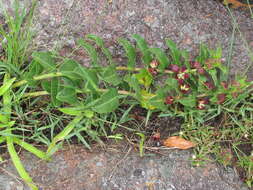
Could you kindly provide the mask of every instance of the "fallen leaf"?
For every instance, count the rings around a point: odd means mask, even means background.
[[[168,137],[165,141],[164,139],[163,145],[168,147],[172,147],[185,150],[186,149],[192,148],[192,147],[196,146],[193,142],[189,141],[186,140],[179,136],[171,136],[173,137]]]

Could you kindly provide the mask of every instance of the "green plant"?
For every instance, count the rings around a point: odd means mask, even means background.
[[[49,159],[54,152],[58,150],[64,140],[69,140],[74,136],[88,148],[90,148],[90,141],[87,137],[96,142],[103,143],[99,136],[104,136],[108,138],[121,139],[121,134],[112,134],[117,127],[126,127],[121,125],[130,120],[128,113],[135,107],[140,106],[148,111],[144,125],[147,125],[152,113],[159,112],[161,117],[169,116],[184,118],[183,134],[197,143],[195,163],[199,164],[207,159],[207,154],[217,154],[217,160],[223,163],[228,163],[219,156],[223,151],[222,143],[230,141],[234,151],[238,149],[238,144],[246,134],[252,134],[252,82],[247,81],[246,77],[228,78],[228,67],[223,64],[221,48],[211,50],[201,44],[199,56],[191,61],[187,52],[178,49],[175,43],[170,40],[165,40],[169,50],[169,54],[158,48],[150,47],[142,37],[136,34],[132,36],[137,46],[131,44],[128,40],[122,38],[117,41],[124,48],[128,62],[122,66],[116,65],[109,49],[105,47],[103,40],[97,36],[89,34],[78,41],[79,46],[84,49],[90,57],[90,67],[84,67],[74,60],[59,57],[51,52],[32,52],[31,63],[24,65],[29,55],[28,47],[32,36],[30,30],[21,27],[27,15],[24,10],[19,16],[18,1],[16,1],[15,17],[6,16],[9,27],[9,33],[1,28],[0,33],[9,43],[2,43],[5,51],[4,60],[0,63],[2,83],[0,89],[0,96],[2,96],[2,106],[0,114],[0,142],[7,144],[9,153],[20,175],[32,189],[38,189],[33,183],[31,178],[23,167],[15,149],[14,143],[33,153],[40,158]],[[252,181],[250,178],[252,170],[249,157],[242,156],[236,151],[239,158],[239,163],[242,167],[247,168],[248,184]],[[127,127],[141,137],[140,144],[140,155],[143,156],[144,150],[145,132]],[[26,142],[32,140],[45,144],[49,147],[45,153]],[[35,0],[33,7],[28,15],[27,28],[31,25],[33,10],[35,6]],[[34,111],[32,116],[28,110],[39,104],[44,109]],[[23,123],[23,119],[34,127],[29,130]],[[106,58],[109,63],[105,66],[100,64],[102,58]],[[43,113],[49,122],[44,122],[38,117]],[[138,51],[141,55],[141,63],[137,67],[137,59]],[[97,49],[101,51],[104,57],[100,58]],[[50,137],[44,134],[44,131],[50,131]],[[128,110],[121,109],[122,105],[128,106]],[[252,137],[248,137],[245,142],[252,141]],[[122,116],[119,120],[117,113],[121,112]],[[218,123],[213,120],[221,118]]]
[[[133,64],[136,56],[136,48],[129,43],[126,39],[120,39],[121,44],[126,51],[129,59],[127,66],[116,66],[109,51],[105,46],[101,38],[93,35],[87,35],[85,40],[80,40],[79,43],[87,52],[91,57],[91,66],[88,68],[82,66],[74,60],[68,59],[58,60],[49,52],[35,52],[32,54],[33,60],[18,81],[14,83],[14,78],[2,87],[5,88],[8,83],[9,89],[15,90],[26,87],[24,92],[20,98],[24,99],[47,95],[50,95],[50,106],[60,111],[64,114],[74,118],[60,133],[53,138],[48,148],[45,158],[49,157],[59,148],[60,142],[75,135],[89,148],[91,147],[82,136],[80,132],[83,131],[95,140],[100,141],[98,137],[100,134],[91,129],[91,125],[103,130],[103,134],[107,134],[103,124],[107,119],[109,114],[116,111],[122,103],[127,104],[139,105],[148,110],[148,114],[146,120],[146,124],[152,112],[162,112],[164,116],[168,115],[176,117],[184,117],[189,126],[194,126],[195,130],[190,129],[189,136],[192,136],[192,132],[197,130],[207,122],[221,115],[223,110],[227,111],[237,109],[241,102],[247,102],[251,97],[251,91],[250,86],[253,82],[249,82],[244,78],[237,78],[233,80],[228,80],[228,73],[221,59],[221,49],[214,50],[210,50],[205,46],[201,46],[200,55],[193,61],[189,61],[187,53],[176,48],[176,45],[170,40],[165,41],[171,51],[169,56],[164,53],[161,49],[155,48],[149,48],[144,39],[137,35],[132,36],[136,39],[137,45],[143,56],[143,68],[138,68]],[[95,48],[87,42],[93,42],[101,49],[108,61],[108,66],[100,66]],[[126,71],[124,76],[119,76],[118,71]],[[167,77],[161,84],[159,77]],[[209,133],[203,131],[202,134],[210,137]],[[144,140],[142,139],[141,147],[143,147]],[[199,144],[203,142],[204,138],[200,140]],[[100,120],[104,121],[99,124]],[[210,132],[214,132],[213,128]]]

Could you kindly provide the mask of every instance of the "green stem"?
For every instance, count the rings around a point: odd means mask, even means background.
[[[38,91],[36,92],[24,93],[23,98],[28,97],[36,97],[45,95],[49,95],[50,94],[46,91]],[[134,96],[134,94],[128,91],[120,90],[117,92],[122,95],[125,95]],[[88,93],[92,91],[87,90],[85,91],[77,90],[77,93]],[[109,90],[106,89],[98,89],[99,92],[105,92]]]
[[[35,76],[34,75],[33,80],[37,81],[39,80],[48,79],[50,78],[63,76],[63,73],[59,72],[55,72],[57,73],[50,73],[37,76]],[[11,86],[14,88],[21,86],[28,83],[28,81],[26,80],[22,80],[20,81],[15,83]]]
[[[47,79],[55,77],[59,77],[64,76],[64,74],[60,72],[53,72],[55,73],[50,73],[37,76],[35,76],[34,75],[33,80],[37,81],[40,80]],[[116,67],[116,70],[123,71],[139,71],[144,68],[130,68],[122,66],[118,67]],[[19,81],[13,84],[12,87],[15,88],[23,85],[28,83],[28,81],[26,80],[22,80],[20,81]],[[169,70],[166,70],[162,71],[158,70],[158,72],[168,73],[169,74],[173,74],[173,72]],[[197,69],[194,69],[186,71],[190,73],[192,72],[195,72],[196,70]]]

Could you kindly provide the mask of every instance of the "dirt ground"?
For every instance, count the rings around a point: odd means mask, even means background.
[[[57,49],[64,55],[69,55],[76,46],[76,40],[90,33],[96,34],[104,38],[107,46],[111,49],[117,62],[123,60],[119,58],[122,53],[122,48],[117,45],[116,40],[120,37],[125,37],[131,39],[132,34],[140,34],[148,41],[151,46],[165,48],[164,39],[169,38],[176,42],[180,48],[184,48],[191,53],[192,57],[197,54],[200,43],[204,43],[212,47],[219,45],[223,48],[224,56],[227,60],[232,59],[232,73],[240,73],[245,72],[247,67],[253,64],[249,57],[248,51],[253,49],[253,20],[250,16],[249,11],[237,10],[232,13],[237,21],[240,31],[234,31],[234,25],[229,11],[221,4],[213,0],[90,0],[40,0],[36,12],[34,29],[36,36],[34,42],[35,48],[44,49]],[[178,190],[247,190],[240,180],[236,171],[231,168],[224,168],[214,163],[210,163],[203,167],[192,167],[189,160],[192,155],[191,151],[166,150],[157,154],[153,153],[148,156],[141,158],[133,147],[124,144],[111,146],[106,149],[90,152],[79,146],[70,146],[55,154],[51,162],[40,161],[29,153],[23,152],[22,157],[26,167],[36,183],[44,190]],[[11,163],[6,162],[0,166],[0,190],[18,190],[27,189],[21,184]],[[85,64],[89,60],[83,51],[77,51],[73,57]],[[253,79],[253,73],[251,68],[247,74]],[[232,46],[233,52],[231,56],[230,54]],[[8,5],[9,0],[3,4]]]

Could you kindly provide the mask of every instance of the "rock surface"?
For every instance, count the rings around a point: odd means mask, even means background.
[[[238,178],[237,174],[230,168],[225,169],[213,163],[209,163],[203,167],[192,167],[190,160],[193,154],[189,151],[183,151],[171,150],[163,151],[158,154],[148,154],[141,158],[135,150],[134,152],[130,146],[120,146],[101,151],[89,152],[81,147],[77,146],[70,146],[56,153],[50,162],[41,161],[31,154],[23,152],[21,156],[27,170],[33,178],[35,183],[43,190],[248,190]],[[28,188],[22,185],[18,179],[16,171],[10,163],[6,163],[0,167],[0,190],[28,190]]]
[[[98,35],[104,38],[116,57],[118,54],[122,54],[122,50],[115,42],[120,37],[131,38],[131,35],[136,33],[142,35],[148,41],[151,46],[166,48],[164,40],[168,38],[173,40],[181,48],[185,49],[190,52],[192,56],[196,55],[198,48],[202,42],[212,47],[222,46],[224,55],[228,62],[231,58],[231,69],[233,73],[242,73],[253,64],[253,21],[249,11],[228,11],[220,2],[213,0],[120,0],[40,0],[35,15],[36,16],[34,29],[36,36],[34,43],[41,49],[54,49],[61,50],[63,55],[70,54],[76,46],[76,40],[90,33]],[[85,53],[79,52],[74,56],[81,61],[86,62]],[[21,5],[27,5],[32,0],[22,0]],[[11,4],[12,0],[5,0],[4,7]],[[252,67],[249,72],[252,79],[253,76]],[[235,19],[237,24],[233,24]]]

